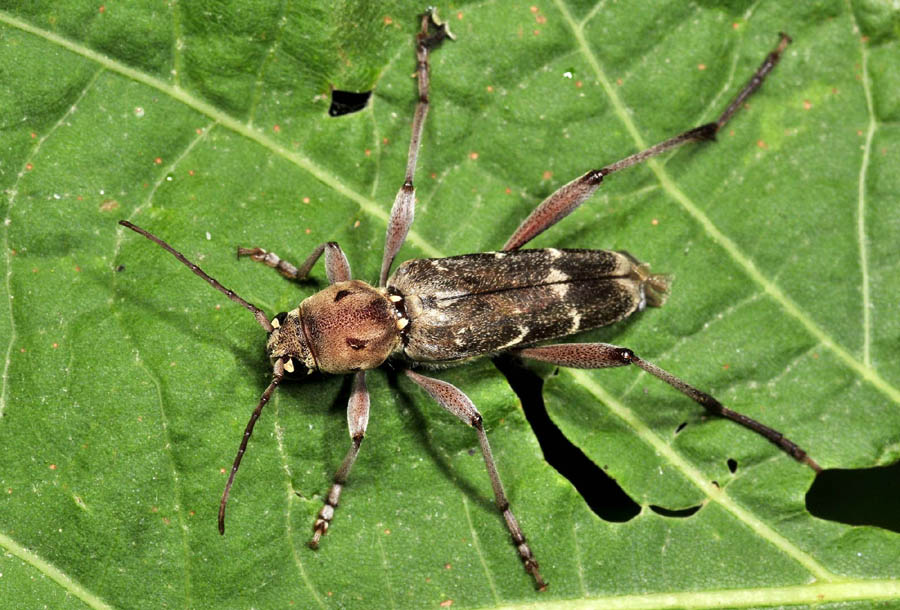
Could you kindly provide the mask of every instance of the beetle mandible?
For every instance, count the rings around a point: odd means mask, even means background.
[[[511,510],[493,458],[479,411],[461,389],[413,370],[417,366],[446,366],[507,350],[522,358],[579,368],[604,368],[633,364],[679,390],[713,414],[735,421],[770,440],[790,455],[819,472],[820,467],[804,450],[775,430],[723,406],[719,401],[622,347],[600,343],[535,344],[617,322],[648,306],[662,306],[670,290],[667,276],[658,274],[626,252],[560,249],[519,249],[589,199],[608,175],[690,142],[712,140],[777,64],[791,38],[781,33],[780,41],[717,120],[685,132],[600,169],[591,170],[553,192],[521,224],[500,251],[404,262],[390,277],[389,271],[412,223],[415,201],[414,176],[429,100],[429,53],[451,34],[432,10],[422,16],[416,42],[418,101],[415,110],[405,178],[393,204],[388,223],[382,265],[377,287],[351,277],[349,263],[336,242],[322,244],[298,267],[261,248],[239,248],[237,253],[274,268],[290,279],[303,280],[323,253],[329,287],[303,300],[297,308],[269,320],[266,314],[217,282],[162,239],[125,220],[119,223],[156,242],[216,289],[251,312],[268,334],[266,351],[273,364],[273,377],[249,419],[220,502],[218,528],[224,534],[225,509],[232,485],[259,414],[287,372],[355,374],[347,411],[351,444],[316,519],[309,545],[315,549],[328,529],[365,434],[370,409],[365,374],[390,359],[442,407],[475,429],[497,503],[525,568],[540,590],[546,587],[537,562]]]

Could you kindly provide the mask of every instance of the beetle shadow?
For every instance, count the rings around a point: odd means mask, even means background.
[[[594,513],[606,521],[615,522],[627,522],[640,513],[641,507],[622,489],[620,485],[567,438],[551,419],[546,409],[543,397],[543,378],[523,364],[520,358],[507,354],[502,354],[491,359],[495,366],[503,375],[522,403],[524,414],[536,437],[547,462],[572,484]]]
[[[323,501],[332,482],[331,476],[337,471],[351,445],[347,432],[346,414],[353,386],[354,375],[335,376],[314,372],[308,375],[305,370],[286,374],[284,380],[278,390],[282,396],[282,402],[286,402],[295,412],[288,416],[299,421],[303,419],[307,424],[312,419],[315,425],[324,427],[322,442],[317,446],[321,454],[321,467],[328,477],[322,481],[323,488],[310,496],[299,494],[305,498],[320,496]],[[327,396],[323,402],[309,406],[310,394],[320,395],[324,392]],[[296,480],[291,480],[295,490],[299,487]],[[334,391],[335,381],[340,381],[339,387]],[[295,405],[306,405],[302,408],[296,410]],[[351,472],[351,479],[355,482],[355,478]],[[301,431],[298,438],[303,439]]]
[[[543,378],[526,366],[521,359],[508,354],[493,358],[494,364],[505,377],[521,401],[526,418],[532,427],[548,463],[573,484],[595,514],[608,521],[628,521],[640,511],[640,505],[634,502],[620,486],[578,448],[570,442],[549,417],[543,399]],[[890,465],[857,469],[827,469],[817,475],[805,497],[806,509],[815,517],[852,525],[873,526],[900,533],[900,489],[895,485],[900,472],[900,460]],[[702,505],[676,509],[650,504],[647,508],[661,516],[671,518],[686,518],[696,514]],[[674,432],[679,435],[693,420],[703,421],[711,417],[702,413],[681,423]],[[728,457],[725,464],[732,475],[739,469],[738,461]]]
[[[435,445],[428,429],[427,418],[417,407],[408,392],[403,389],[398,381],[399,370],[391,367],[382,368],[387,376],[389,386],[394,390],[395,396],[394,404],[404,415],[401,419],[407,422],[407,429],[420,439],[422,445],[441,474],[449,481],[467,495],[472,502],[489,511],[497,512],[496,505],[490,492],[490,484],[485,470],[485,488],[477,487],[464,478],[450,463],[446,456],[441,453]],[[471,430],[473,441],[477,447],[477,437],[475,431]],[[480,457],[480,453],[476,447],[475,454]],[[462,422],[458,422],[460,426],[466,426]],[[448,413],[445,413],[448,417],[454,417]],[[436,402],[435,408],[440,409]]]

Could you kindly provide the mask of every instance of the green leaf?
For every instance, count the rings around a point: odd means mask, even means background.
[[[694,403],[635,370],[554,372],[545,366],[547,409],[560,428],[643,507],[629,523],[606,523],[544,460],[516,399],[489,361],[435,373],[466,391],[482,411],[504,484],[551,588],[536,594],[496,511],[475,435],[395,372],[369,374],[373,417],[331,529],[317,553],[304,546],[335,471],[349,445],[344,419],[350,378],[314,378],[280,388],[259,422],[231,496],[226,536],[216,533],[217,502],[247,418],[271,375],[259,327],[246,312],[210,289],[158,247],[114,224],[125,217],[165,238],[217,279],[271,314],[295,307],[315,286],[291,284],[266,267],[233,258],[235,245],[262,246],[298,262],[323,240],[338,240],[360,279],[377,279],[387,215],[403,174],[415,101],[413,40],[418,19],[407,3],[92,3],[6,2],[0,14],[0,109],[6,314],[0,316],[0,346],[5,346],[0,407],[0,590],[9,607],[466,607],[537,603],[593,607],[669,607],[898,606],[898,534],[872,527],[851,527],[811,517],[802,501],[814,474],[755,435],[727,421],[703,421]],[[900,239],[900,98],[897,11],[873,0],[860,3],[481,3],[440,7],[457,36],[433,53],[432,103],[419,162],[417,221],[397,260],[497,249],[537,203],[566,181],[717,116],[786,30],[795,40],[766,83],[718,137],[608,178],[598,195],[532,245],[624,249],[677,278],[668,304],[579,339],[620,343],[794,439],[827,468],[887,465],[900,456],[900,329],[896,245]],[[327,116],[330,88],[375,91],[367,110],[336,119]],[[663,517],[649,508],[701,507],[690,518]]]

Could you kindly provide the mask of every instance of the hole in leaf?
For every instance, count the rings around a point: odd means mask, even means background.
[[[683,422],[678,425],[678,426],[675,431],[675,435],[679,434],[687,425],[687,422]]]
[[[371,91],[361,92],[360,93],[333,89],[332,92],[331,104],[328,111],[329,116],[336,117],[357,112],[365,108],[371,95]]]
[[[547,462],[574,485],[577,491],[596,514],[606,521],[622,522],[630,520],[640,512],[640,506],[631,499],[612,477],[592,461],[577,447],[569,441],[552,421],[547,413],[542,394],[543,379],[509,355],[501,355],[493,358],[493,363],[504,376],[521,401],[524,413],[535,434]]]
[[[815,516],[852,525],[868,525],[880,527],[900,533],[900,487],[896,484],[900,476],[900,462],[889,466],[861,469],[830,469],[824,471],[817,476],[806,496],[806,506],[810,513]]]
[[[703,506],[701,505],[694,506],[684,509],[669,509],[655,505],[649,505],[650,509],[654,512],[662,516],[676,518],[686,518],[695,514]]]
[[[730,472],[733,474],[736,472],[738,466],[737,461],[732,458],[727,459],[727,465]]]

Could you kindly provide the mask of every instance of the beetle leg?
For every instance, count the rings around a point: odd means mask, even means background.
[[[378,287],[385,286],[390,267],[397,253],[404,242],[414,217],[415,199],[415,190],[413,182],[425,120],[429,105],[429,78],[430,68],[428,60],[430,50],[438,45],[445,38],[449,36],[446,25],[436,22],[431,11],[422,15],[422,25],[416,41],[418,100],[414,114],[405,178],[392,207],[387,228],[383,260]],[[429,25],[433,25],[438,29],[433,33],[429,32]]]
[[[780,43],[767,57],[738,94],[716,121],[689,130],[605,167],[592,170],[562,187],[548,197],[524,220],[505,244],[503,250],[516,250],[569,214],[593,195],[607,175],[639,163],[689,142],[714,140],[718,131],[727,123],[748,97],[756,91],[778,62],[782,53],[791,40],[787,35],[782,33]]]
[[[336,242],[327,242],[316,247],[303,263],[298,267],[287,261],[282,259],[274,253],[260,248],[247,248],[237,247],[237,257],[248,256],[254,261],[263,263],[275,269],[284,276],[292,280],[301,281],[306,279],[311,269],[324,251],[325,257],[326,274],[330,284],[351,279],[349,262],[339,246]]]
[[[354,385],[348,404],[347,418],[351,442],[351,446],[342,463],[334,476],[332,485],[326,497],[324,506],[320,511],[314,524],[312,537],[308,544],[312,549],[317,549],[321,538],[327,531],[337,507],[342,490],[347,480],[350,471],[358,455],[361,443],[364,437],[369,417],[370,399],[365,382],[365,371],[360,371],[355,374]]]
[[[820,472],[821,468],[802,448],[779,432],[749,417],[725,407],[718,400],[683,381],[657,366],[640,358],[627,348],[601,343],[572,343],[568,344],[555,344],[512,351],[521,357],[550,363],[565,367],[590,369],[615,367],[633,364],[668,384],[694,400],[709,412],[735,422],[759,434],[799,461],[808,465],[816,472]]]
[[[538,589],[543,590],[547,587],[539,573],[539,566],[511,509],[498,473],[484,428],[481,414],[469,398],[461,391],[450,383],[424,376],[407,369],[405,374],[428,393],[439,405],[476,430],[484,459],[490,477],[497,506],[503,516],[525,568],[535,579]]]

